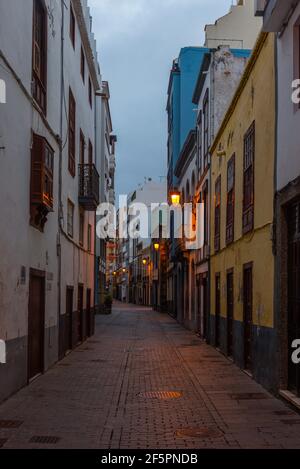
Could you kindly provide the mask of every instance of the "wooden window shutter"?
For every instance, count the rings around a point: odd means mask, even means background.
[[[74,177],[75,177],[76,172],[75,168],[76,154],[76,103],[72,92],[70,88],[69,93],[69,163],[68,165],[70,174]]]
[[[33,138],[31,164],[31,204],[41,204],[43,197],[43,166],[45,146],[44,143],[44,139],[40,136],[33,134]]]

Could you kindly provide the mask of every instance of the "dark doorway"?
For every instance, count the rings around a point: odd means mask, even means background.
[[[227,273],[227,353],[229,357],[233,357],[233,332],[234,310],[234,280],[233,271],[231,271]]]
[[[299,200],[288,209],[288,228],[289,238],[288,261],[288,342],[289,346],[288,363],[288,387],[290,391],[300,396],[300,369],[299,364],[294,364],[291,358],[294,351],[292,345],[295,340],[300,338],[300,202]]]
[[[252,318],[253,296],[253,269],[252,264],[244,266],[243,291],[244,289],[243,298],[244,320],[244,357],[245,369],[251,371],[252,369]]]
[[[66,351],[68,351],[72,350],[73,346],[73,306],[74,288],[72,287],[67,287],[66,294]]]
[[[83,341],[83,305],[84,289],[83,285],[79,285],[78,288],[78,317],[77,326],[78,324],[77,342],[79,343]]]
[[[91,290],[89,289],[87,289],[86,311],[86,333],[88,337],[91,337],[92,333],[92,329],[91,324],[92,324],[91,311]]]
[[[29,299],[28,322],[28,378],[30,380],[42,373],[44,364],[44,339],[45,317],[45,274],[42,272],[31,270],[30,273]]]
[[[218,349],[220,346],[220,327],[221,313],[220,309],[221,303],[221,291],[220,278],[220,274],[217,274],[215,280],[215,293],[216,297],[215,298],[215,345]]]

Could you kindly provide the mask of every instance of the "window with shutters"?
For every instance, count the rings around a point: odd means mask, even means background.
[[[76,26],[75,15],[70,2],[70,37],[73,48],[75,49],[76,35]]]
[[[255,151],[255,121],[249,129],[245,135],[244,140],[244,153],[243,170],[244,174],[243,179],[243,235],[254,229],[254,173]]]
[[[235,199],[235,155],[233,155],[228,163],[227,170],[227,200],[226,223],[226,243],[227,245],[231,244],[234,240],[234,221]]]
[[[89,141],[88,154],[89,164],[92,165],[93,163],[93,146],[90,140]]]
[[[85,162],[85,138],[83,133],[81,129],[80,132],[80,163],[82,166]]]
[[[92,227],[89,223],[88,228],[88,252],[91,252],[92,248]]]
[[[33,56],[32,73],[32,95],[44,114],[46,114],[47,96],[47,14],[43,0],[34,0],[33,5],[33,41],[32,52]]]
[[[220,241],[221,219],[221,176],[219,176],[216,182],[215,187],[215,242],[214,244],[215,252],[218,252],[220,249]]]
[[[202,111],[199,112],[197,127],[197,160],[198,172],[201,176],[202,172]]]
[[[92,109],[93,104],[92,95],[92,83],[90,77],[89,80],[89,102]]]
[[[74,234],[74,203],[69,200],[68,199],[67,214],[67,232],[70,237],[73,238]]]
[[[79,243],[82,247],[84,244],[84,232],[85,218],[84,211],[82,210],[80,210],[79,215]]]
[[[69,93],[69,157],[68,168],[70,173],[74,178],[75,176],[75,172],[76,172],[75,168],[76,154],[76,103],[72,92],[70,88]]]
[[[83,82],[84,84],[85,82],[85,57],[83,48],[81,46],[81,74]]]
[[[205,170],[208,164],[209,160],[209,90],[207,89],[204,99],[203,108],[204,128],[204,166],[203,170]]]
[[[30,211],[31,215],[30,222],[33,226],[43,231],[49,212],[53,211],[53,183],[54,161],[54,152],[53,150],[44,137],[33,133],[33,138],[31,156],[31,172],[30,195]]]

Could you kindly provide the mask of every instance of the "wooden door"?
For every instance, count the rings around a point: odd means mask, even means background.
[[[234,310],[234,297],[233,272],[231,272],[227,274],[227,353],[229,357],[233,357],[233,332]]]
[[[294,351],[292,345],[295,340],[300,338],[300,200],[289,208],[288,213],[289,248],[288,251],[288,342],[289,346],[288,363],[288,389],[299,396],[300,396],[300,366],[292,362],[291,358]]]
[[[66,351],[72,350],[73,346],[73,339],[72,341],[73,335],[73,303],[74,289],[71,287],[67,287],[66,296]]]
[[[78,335],[77,333],[78,343],[79,343],[83,341],[83,304],[84,290],[83,285],[79,285],[78,288],[78,322],[77,320],[78,328]]]
[[[28,327],[28,378],[30,380],[43,372],[44,362],[44,337],[45,315],[45,275],[36,271],[31,271],[30,277],[29,296]]]
[[[252,264],[244,267],[244,279],[243,283],[244,295],[243,301],[244,315],[244,357],[245,369],[251,371],[252,367],[252,318],[253,296],[253,273]]]
[[[215,281],[216,282],[215,287],[216,291],[215,292],[216,297],[215,300],[215,346],[218,348],[220,345],[220,323],[221,317],[220,319],[221,313],[220,309],[221,305],[221,292],[220,275],[218,274]]]

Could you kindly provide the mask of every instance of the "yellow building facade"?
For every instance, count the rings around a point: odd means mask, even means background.
[[[211,148],[211,262],[210,266],[211,304],[210,329],[211,342],[232,358],[242,368],[253,374],[254,378],[268,388],[273,388],[276,380],[276,364],[274,360],[276,352],[276,336],[274,326],[274,270],[273,239],[276,105],[275,82],[275,38],[273,34],[262,33],[259,37],[239,86],[214,142]]]

